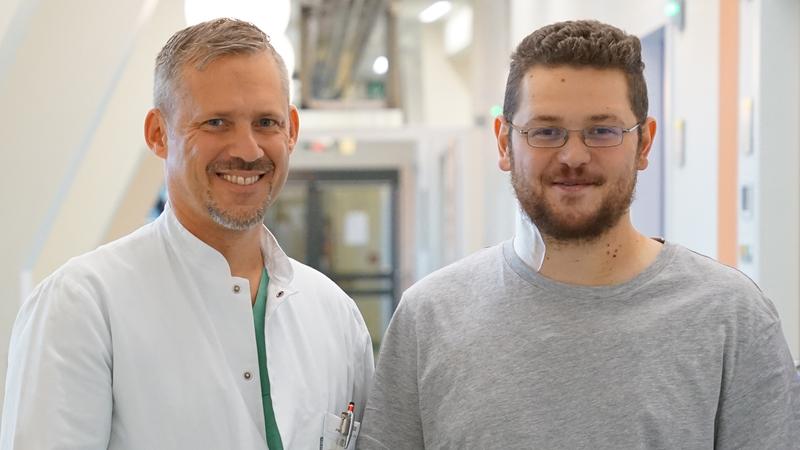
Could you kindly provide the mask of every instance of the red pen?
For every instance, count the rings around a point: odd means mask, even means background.
[[[354,402],[350,402],[347,407],[347,410],[341,413],[341,421],[339,429],[340,436],[337,442],[337,445],[346,449],[350,442],[351,437],[354,424],[354,409],[355,405]]]

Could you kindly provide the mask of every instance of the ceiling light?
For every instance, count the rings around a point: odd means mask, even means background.
[[[664,6],[664,12],[667,17],[673,17],[679,14],[681,9],[681,6],[679,2],[674,0],[668,0]]]
[[[357,144],[355,140],[348,138],[344,138],[339,141],[339,151],[341,155],[347,156],[351,156],[355,153],[357,148]]]
[[[378,56],[375,60],[372,66],[372,69],[375,74],[382,75],[387,73],[388,69],[388,59],[384,56]]]
[[[426,23],[430,23],[435,21],[441,18],[449,12],[452,6],[451,1],[437,1],[425,9],[420,13],[418,17],[421,22]]]
[[[471,7],[467,6],[463,6],[454,10],[448,18],[444,26],[444,44],[445,50],[448,55],[453,55],[461,51],[470,46],[472,40],[473,32],[472,26],[473,22],[473,12]]]

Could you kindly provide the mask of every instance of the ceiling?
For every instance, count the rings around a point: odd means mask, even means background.
[[[386,99],[392,89],[391,66],[400,64],[403,47],[419,45],[419,24],[417,15],[435,0],[303,0],[293,3],[292,19],[287,33],[295,46],[297,57],[295,79],[303,84],[301,101],[305,106],[354,102],[361,104],[377,98]],[[390,74],[376,74],[372,69],[373,63],[378,56],[389,57]],[[460,0],[453,3],[468,3],[468,0]]]

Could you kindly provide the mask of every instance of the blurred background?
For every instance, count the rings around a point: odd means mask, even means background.
[[[6,169],[0,181],[3,208],[0,267],[0,381],[4,382],[8,337],[21,301],[41,279],[70,258],[131,231],[154,218],[164,205],[163,165],[143,144],[143,119],[152,102],[152,70],[157,51],[176,30],[210,17],[233,16],[254,22],[266,31],[291,68],[293,102],[301,108],[300,141],[292,157],[290,179],[265,221],[289,255],[328,274],[356,300],[368,323],[376,348],[402,291],[424,275],[474,251],[512,237],[517,209],[507,174],[499,171],[491,122],[500,111],[510,53],[523,37],[544,24],[567,19],[595,19],[611,23],[642,39],[652,111],[660,124],[649,168],[641,174],[632,213],[636,225],[647,235],[661,236],[739,268],[756,281],[777,306],[795,359],[800,345],[800,1],[794,0],[251,0],[203,1],[197,0],[1,0],[0,13],[0,162]]]

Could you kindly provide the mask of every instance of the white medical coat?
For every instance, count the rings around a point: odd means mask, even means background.
[[[128,236],[73,259],[41,283],[20,309],[12,334],[0,444],[1,449],[266,449],[265,432],[249,280],[232,276],[225,257],[187,231],[169,208],[155,221]],[[267,363],[276,420],[285,449],[318,449],[325,413],[339,414],[353,400],[360,420],[373,370],[371,339],[356,305],[343,291],[320,273],[287,257],[265,227],[261,244],[269,277],[265,330]]]

